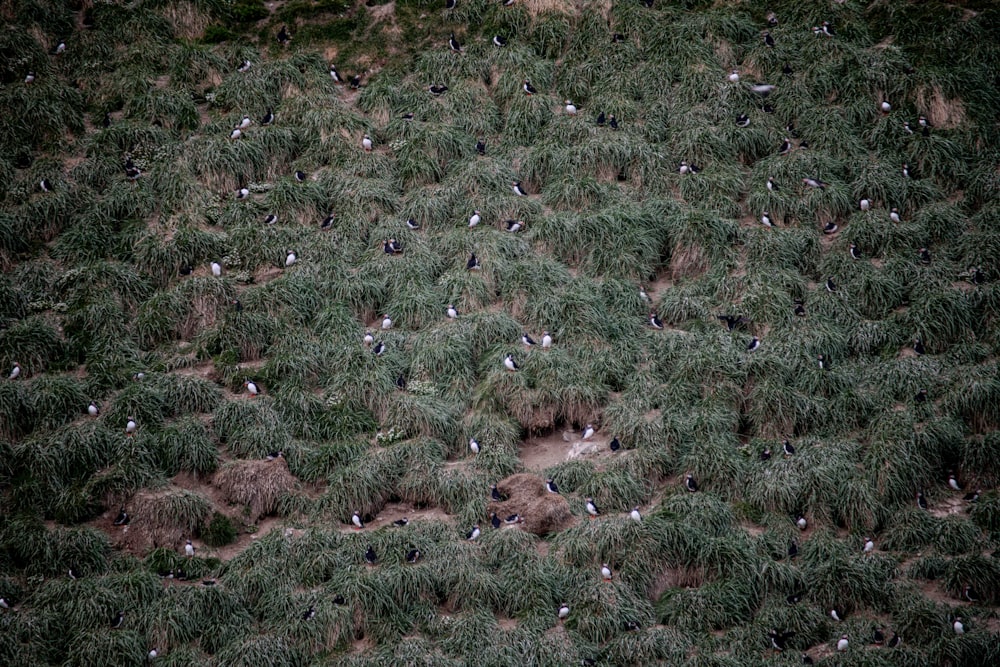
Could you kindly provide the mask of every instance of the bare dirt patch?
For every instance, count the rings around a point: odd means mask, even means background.
[[[590,460],[603,458],[611,454],[608,444],[612,438],[611,434],[598,433],[590,440],[581,440],[580,433],[569,431],[558,431],[550,435],[530,438],[521,443],[519,457],[525,469],[534,472],[539,472],[563,462],[582,458]]]
[[[525,473],[517,473],[497,483],[497,490],[508,500],[490,503],[487,508],[487,512],[495,512],[501,519],[517,513],[523,520],[522,526],[529,532],[538,535],[544,535],[563,529],[572,523],[573,519],[568,503],[564,497],[547,491],[543,480],[536,475]]]

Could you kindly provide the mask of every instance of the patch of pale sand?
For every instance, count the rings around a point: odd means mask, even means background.
[[[599,433],[589,440],[581,440],[578,433],[558,431],[550,435],[530,438],[521,442],[519,457],[526,471],[537,472],[566,461],[581,459],[594,460],[609,457],[612,453],[608,446],[612,436]]]

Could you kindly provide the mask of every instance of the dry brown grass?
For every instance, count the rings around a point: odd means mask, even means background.
[[[708,269],[708,262],[704,255],[702,248],[698,245],[686,246],[678,243],[671,252],[670,273],[671,281],[677,281],[687,278],[697,277]]]
[[[560,495],[547,492],[544,481],[536,475],[525,473],[518,473],[503,480],[497,484],[498,491],[509,499],[501,502],[491,502],[488,507],[488,512],[496,512],[501,519],[515,513],[524,518],[523,529],[540,536],[566,528],[573,519],[566,499]]]
[[[138,491],[126,504],[126,509],[131,519],[129,525],[121,529],[121,540],[132,553],[144,553],[159,547],[178,548],[198,530],[211,513],[211,503],[202,495],[175,487],[168,487],[163,489]],[[117,515],[117,510],[112,509],[112,516]]]
[[[174,35],[187,40],[194,40],[202,37],[206,28],[211,21],[211,17],[197,9],[194,5],[188,2],[175,2],[164,6],[161,10],[162,14],[170,23],[174,30]]]
[[[252,522],[277,510],[280,499],[296,487],[296,481],[289,471],[285,459],[279,458],[273,461],[253,461],[241,460],[228,463],[215,474],[214,483],[222,492],[228,502],[247,506]]]
[[[961,99],[947,99],[939,86],[924,86],[917,90],[915,105],[920,112],[935,126],[942,129],[952,129],[965,122],[965,110]]]

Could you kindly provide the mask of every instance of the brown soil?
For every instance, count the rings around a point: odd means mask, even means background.
[[[487,513],[496,512],[499,517],[504,518],[512,514],[519,514],[523,520],[522,526],[527,531],[537,535],[545,535],[565,528],[574,521],[567,500],[560,495],[547,492],[544,481],[538,476],[526,473],[519,473],[506,478],[497,484],[498,491],[509,499],[499,502],[491,502],[487,508]]]
[[[611,453],[608,444],[613,436],[609,433],[597,432],[593,438],[585,441],[580,439],[581,433],[569,431],[559,431],[547,436],[530,438],[522,442],[519,457],[525,470],[539,473],[548,468],[563,462],[577,459],[598,460],[609,457]]]

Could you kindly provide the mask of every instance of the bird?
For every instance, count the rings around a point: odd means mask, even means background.
[[[526,95],[530,96],[537,93],[537,90],[533,86],[527,78],[523,82],[522,88]]]
[[[901,170],[904,177],[905,178],[910,178],[911,174],[907,163],[904,163]]]
[[[801,594],[795,593],[786,597],[786,602],[788,605],[792,605],[796,604],[801,601]]]
[[[690,172],[690,166],[686,160],[682,160],[678,166],[678,173],[682,174],[686,174]]]
[[[570,607],[564,603],[559,606],[558,612],[558,619],[561,621],[565,620],[568,616],[570,612]]]
[[[514,371],[518,370],[519,366],[514,360],[512,354],[507,354],[505,357],[503,362],[506,369],[510,371]]]
[[[9,380],[16,380],[21,375],[22,369],[19,363],[15,361],[9,374],[8,377]]]
[[[185,556],[189,558],[193,557],[195,554],[195,548],[190,540],[186,540],[186,543],[184,548]]]
[[[842,622],[843,618],[842,614],[835,608],[831,608],[829,612],[830,617],[835,621]]]
[[[586,505],[585,507],[590,519],[596,518],[600,513],[594,502],[592,498],[588,497],[586,500]]]
[[[57,45],[55,49],[55,55],[60,55],[65,52],[67,47],[64,41],[60,41]]]
[[[294,177],[296,181],[300,182],[304,182],[307,178],[307,174],[299,169],[294,172]]]
[[[119,512],[113,522],[113,525],[118,526],[125,526],[129,524],[130,518],[124,507],[121,507]]]
[[[420,224],[413,218],[409,218],[405,221],[405,225],[411,230],[416,230],[420,229]]]
[[[378,560],[377,554],[371,545],[368,545],[364,557],[366,563],[370,565],[375,565]]]
[[[948,478],[948,483],[949,487],[956,491],[961,491],[962,489],[958,482],[956,477],[954,474],[950,474]]]
[[[887,100],[883,100],[879,106],[880,109],[883,114],[888,114],[892,109],[891,105]]]
[[[500,35],[494,35],[492,39],[492,43],[499,48],[505,47],[508,44],[507,39]]]
[[[522,332],[521,341],[525,346],[530,348],[536,344],[534,340],[530,336],[527,332]]]
[[[793,303],[794,303],[793,313],[797,316],[802,317],[806,316],[806,312],[803,301],[800,299],[795,299]]]
[[[822,354],[818,354],[817,359],[818,367],[822,370],[828,369],[829,365],[829,361],[827,357]]]
[[[820,28],[823,34],[827,36],[831,37],[835,36],[835,32],[831,24],[827,21],[823,21]]]
[[[356,530],[360,530],[364,528],[364,523],[360,514],[359,511],[355,510],[352,515],[351,522]]]
[[[760,218],[760,222],[767,227],[773,227],[772,222],[768,211],[764,210]]]
[[[106,112],[101,122],[102,127],[106,128],[110,127],[111,123],[111,114],[108,112]]]
[[[836,647],[837,651],[842,652],[847,651],[849,644],[848,635],[844,634],[837,642]]]
[[[268,126],[274,122],[275,116],[272,109],[268,108],[264,116],[262,116],[260,123],[263,126]]]
[[[885,638],[881,628],[877,627],[873,630],[872,643],[880,646],[883,643]]]
[[[520,515],[515,513],[507,516],[503,521],[507,524],[515,524],[523,522],[524,520]]]
[[[448,44],[449,47],[453,52],[460,53],[462,52],[462,46],[459,40],[455,36],[454,32],[451,32],[449,37]]]
[[[738,83],[740,79],[739,73],[737,69],[732,69],[728,75],[728,80],[733,83]]]
[[[796,524],[799,529],[804,531],[807,527],[807,520],[803,515],[799,514],[796,518]]]
[[[478,441],[475,437],[470,437],[469,442],[469,450],[474,454],[478,454],[480,451],[480,445]]]
[[[491,485],[491,499],[496,502],[499,502],[503,500],[503,496],[502,495],[497,488],[496,484]]]
[[[963,623],[960,617],[956,617],[952,625],[955,635],[963,635],[965,632],[965,628]]]
[[[140,371],[136,372],[133,376],[133,380],[138,381],[142,381],[145,377],[145,373]]]
[[[321,223],[320,228],[323,230],[327,230],[332,227],[335,220],[335,215],[331,212]]]
[[[908,121],[904,121],[903,124],[903,128],[906,133],[911,135],[914,133],[913,128],[910,122]]]
[[[248,128],[252,123],[251,118],[245,115],[242,119],[240,123],[238,124],[237,128],[242,130]]]
[[[761,343],[760,339],[755,336],[754,335],[748,343],[746,348],[748,352],[753,352],[759,349]]]
[[[473,215],[469,218],[468,222],[468,226],[471,228],[477,226],[481,220],[480,212],[478,209],[473,211]]]
[[[768,632],[771,643],[773,649],[780,652],[785,650],[788,641],[795,633],[790,631],[786,632],[779,632],[773,629]]]
[[[802,179],[802,182],[807,186],[811,188],[815,188],[823,190],[828,185],[824,182],[818,179],[807,177]]]
[[[931,256],[929,250],[926,248],[920,248],[918,252],[919,256],[919,261],[923,264],[927,265],[931,263]]]
[[[361,76],[355,73],[350,79],[349,85],[352,89],[356,90],[360,87],[361,83]]]
[[[119,629],[123,626],[124,620],[124,610],[119,610],[116,614],[114,618],[111,623],[111,629]]]
[[[622,448],[622,444],[620,440],[616,437],[610,439],[612,441],[608,443],[608,447],[614,452],[616,452]]]
[[[285,255],[285,269],[293,265],[300,259],[296,256],[294,251],[289,250],[287,255]]]
[[[698,484],[694,477],[690,474],[686,474],[684,480],[686,490],[693,493],[698,491]]]
[[[786,137],[783,140],[779,148],[779,155],[784,155],[788,154],[791,150],[792,146],[790,139]]]
[[[505,221],[505,230],[512,233],[515,233],[524,229],[526,225],[523,221],[510,219]]]
[[[717,315],[716,318],[725,323],[729,331],[733,331],[738,326],[750,322],[745,316],[737,316],[726,314],[721,315]]]
[[[474,253],[470,253],[470,255],[466,263],[466,270],[481,270],[481,266],[478,259]]]
[[[775,45],[775,41],[773,37],[769,31],[764,31],[763,35],[763,39],[766,46],[773,48]]]
[[[896,223],[900,223],[900,217],[897,207],[890,208],[890,218],[892,222]]]
[[[865,198],[862,198],[859,203],[860,211],[869,211],[871,203],[869,199]]]
[[[547,478],[545,481],[545,490],[550,493],[554,493],[559,494],[559,488],[551,477]]]
[[[963,596],[967,601],[975,603],[979,601],[979,598],[974,591],[969,585],[965,585],[963,592]]]
[[[765,447],[760,453],[759,457],[762,462],[770,460],[772,456],[772,453],[769,447]]]
[[[499,529],[502,524],[502,522],[495,512],[490,513],[490,520],[491,524],[494,529]]]
[[[39,187],[42,192],[52,192],[54,186],[50,180],[46,178],[44,178],[39,181]]]
[[[636,522],[641,522],[642,518],[637,505],[631,511],[629,515],[632,520]]]
[[[382,356],[386,349],[385,342],[379,341],[373,346],[372,350],[375,356]]]
[[[230,139],[234,139],[232,140],[238,139],[242,136],[242,132],[240,128],[238,127],[232,130],[230,135]]]
[[[29,71],[26,75],[24,81],[25,84],[32,84],[36,79],[35,73],[33,71]]]
[[[775,90],[776,86],[772,84],[757,83],[750,86],[751,91],[765,97]],[[773,114],[773,110],[768,111],[765,105],[765,111]]]
[[[567,115],[577,115],[577,107],[573,104],[571,100],[567,99],[564,103],[564,110]]]
[[[446,0],[445,7],[446,9],[451,10],[455,9],[457,5],[457,0]]]
[[[511,186],[514,194],[518,196],[527,196],[527,193],[522,189],[520,181],[513,181]]]
[[[409,521],[407,517],[402,518],[394,521],[391,524],[397,527],[404,527],[408,525]]]
[[[331,64],[329,70],[331,78],[335,84],[340,85],[344,83],[342,79],[336,69],[336,66],[333,64]]]
[[[283,451],[271,451],[265,458],[266,461],[273,461],[278,459],[283,458]]]
[[[649,323],[652,328],[657,329],[663,329],[664,327],[663,323],[660,319],[655,312],[651,312],[649,316]]]
[[[768,23],[769,27],[773,28],[778,25],[778,20],[776,14],[773,12],[769,12],[766,18]]]
[[[874,549],[874,543],[870,537],[864,537],[863,540],[863,553],[871,553]]]
[[[137,424],[133,417],[129,416],[127,419],[125,430],[126,434],[130,436],[136,432],[137,428]]]
[[[551,347],[553,341],[552,337],[547,330],[543,331],[542,340],[541,344],[543,349],[547,349]]]
[[[127,156],[124,165],[124,169],[126,178],[133,181],[138,179],[141,175],[141,171],[133,162],[130,156]]]
[[[739,114],[736,119],[735,123],[737,127],[745,128],[750,125],[750,117],[746,114]]]
[[[413,548],[406,553],[405,559],[407,563],[412,564],[416,563],[419,559],[421,555],[419,549]]]
[[[613,572],[607,563],[603,563],[601,567],[601,571],[602,577],[604,581],[611,581],[613,576]]]
[[[478,139],[476,145],[476,152],[483,157],[486,153],[486,144],[482,139]]]
[[[89,415],[93,417],[97,417],[100,412],[99,406],[95,402],[91,401],[88,406],[87,410]]]
[[[452,304],[448,304],[446,311],[446,316],[450,319],[454,319],[458,318],[458,312]]]
[[[928,509],[928,504],[925,495],[921,490],[916,493],[916,502],[919,509],[926,510]]]
[[[289,34],[285,25],[282,26],[277,35],[276,39],[280,44],[285,45],[292,40]]]
[[[363,338],[364,345],[370,346],[374,341],[374,335],[370,330],[366,330],[365,334]]]
[[[783,456],[789,457],[795,454],[795,448],[791,444],[787,438],[785,438],[782,443]]]
[[[316,616],[316,611],[314,605],[310,605],[309,607],[301,616],[302,620],[307,621],[312,619]]]
[[[779,187],[774,180],[773,177],[768,177],[766,186],[768,191],[775,192],[779,191]]]
[[[381,322],[381,329],[386,330],[391,329],[393,325],[393,322],[388,313],[385,313]]]
[[[466,541],[474,541],[481,535],[479,524],[474,524],[471,529],[466,535]]]
[[[915,396],[914,401],[918,403],[925,403],[927,399],[928,392],[926,388],[921,388]]]
[[[982,492],[981,488],[976,490],[968,493],[963,497],[963,501],[970,503],[976,503],[979,499]]]
[[[9,609],[10,607],[8,601],[4,598],[0,597],[0,608],[5,609]]]
[[[582,437],[583,440],[587,440],[593,437],[595,430],[592,424],[587,423],[585,427]]]
[[[221,276],[222,272],[222,266],[217,262],[212,261],[211,265],[211,269],[213,276]]]
[[[861,253],[857,247],[855,243],[849,243],[849,253],[852,259],[858,260],[862,258]]]
[[[606,118],[605,114],[602,110],[596,118],[595,122],[599,126],[604,126],[606,122]]]
[[[832,293],[836,291],[837,287],[832,278],[833,277],[827,277],[825,284],[825,288],[827,291]]]
[[[428,87],[428,91],[435,96],[439,96],[448,91],[448,86],[441,84],[433,84]]]
[[[278,219],[278,215],[273,213],[265,216],[264,221],[263,219],[264,224],[268,225],[272,225],[276,223]]]
[[[902,644],[902,638],[898,634],[894,632],[892,637],[886,645],[890,648],[896,648]]]
[[[926,353],[925,347],[921,339],[919,337],[914,340],[913,348],[914,352],[918,355],[922,355]]]
[[[366,152],[371,152],[373,144],[371,137],[367,134],[365,134],[362,141],[362,146]]]

